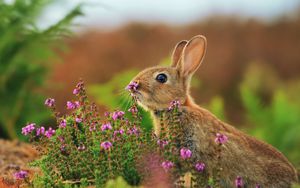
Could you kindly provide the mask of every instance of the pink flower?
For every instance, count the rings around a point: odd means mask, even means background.
[[[35,123],[31,123],[22,128],[22,133],[23,135],[27,135],[32,132],[35,128],[36,124]]]
[[[218,133],[216,134],[215,143],[216,143],[221,145],[226,143],[228,141],[228,137],[227,136],[223,134]]]
[[[20,179],[24,179],[28,177],[28,172],[27,171],[21,170],[21,171],[14,173],[14,175],[15,179],[20,180]]]
[[[67,109],[75,109],[79,107],[80,105],[81,104],[77,101],[74,102],[74,103],[70,101],[67,101]]]
[[[64,119],[63,118],[60,122],[59,127],[64,128],[66,127],[67,123],[68,122]]]
[[[105,112],[104,115],[106,117],[110,117],[110,112]]]
[[[242,178],[239,176],[238,175],[235,181],[235,186],[238,188],[242,188],[244,185]]]
[[[76,117],[75,120],[77,123],[80,123],[84,120],[82,118],[78,117]]]
[[[101,128],[102,131],[109,130],[113,129],[112,128],[111,124],[109,122],[107,123],[102,125]]]
[[[65,138],[63,136],[59,136],[58,139],[61,143],[64,143],[65,142]]]
[[[112,119],[114,120],[121,119],[124,115],[125,113],[122,111],[115,111],[114,113],[113,111]]]
[[[67,148],[66,150],[66,145],[64,144],[63,143],[60,147],[60,151],[65,154],[66,154]]]
[[[196,163],[195,165],[195,169],[199,172],[203,172],[205,168],[205,164],[203,163]]]
[[[127,110],[133,114],[135,114],[139,111],[138,110],[136,106],[133,106]]]
[[[127,118],[125,121],[125,125],[128,125],[129,124],[129,120]]]
[[[139,131],[136,127],[136,126],[133,127],[128,130],[128,134],[130,135],[134,135],[132,134],[138,135],[139,133]]]
[[[74,106],[72,102],[68,101],[67,102],[67,109],[74,109]]]
[[[74,104],[75,108],[79,108],[80,106],[80,105],[79,101],[75,101]]]
[[[49,98],[45,100],[45,105],[49,107],[54,107],[55,103],[55,100],[53,98]]]
[[[260,188],[262,187],[258,184],[257,183],[255,188]]]
[[[181,158],[185,160],[186,159],[191,158],[192,154],[191,150],[190,150],[186,148],[182,148],[180,151],[180,154]]]
[[[180,101],[176,100],[175,100],[171,102],[168,108],[169,112],[170,111],[176,108],[180,107]]]
[[[96,130],[96,124],[94,123],[92,123],[89,128],[89,132],[90,130],[91,132]]]
[[[161,166],[167,171],[168,170],[172,168],[173,166],[174,168],[174,163],[170,161],[166,161],[162,162]]]
[[[167,144],[168,146],[168,141],[166,140],[158,140],[157,143],[161,148],[164,148]]]
[[[84,83],[81,79],[81,81],[77,83],[76,88],[81,89],[84,87]]]
[[[112,147],[112,143],[108,141],[104,141],[106,142],[102,142],[100,146],[102,147],[100,148],[104,148],[102,149],[107,150],[111,148]]]
[[[50,127],[49,128],[45,133],[45,135],[47,138],[51,138],[55,133],[55,130]]]
[[[129,91],[129,92],[133,92],[137,91],[137,89],[139,85],[137,82],[130,82],[126,87],[125,89]]]
[[[124,134],[124,130],[122,129],[114,131],[114,134],[112,135],[117,136],[118,134],[123,135]]]
[[[74,96],[75,95],[78,95],[80,91],[79,89],[75,88],[73,91]]]
[[[42,125],[42,127],[36,129],[36,136],[44,135],[45,131],[45,129]]]

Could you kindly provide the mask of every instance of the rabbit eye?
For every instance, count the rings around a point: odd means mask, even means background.
[[[167,75],[162,73],[160,75],[159,73],[156,77],[156,80],[161,83],[165,83],[167,80]]]

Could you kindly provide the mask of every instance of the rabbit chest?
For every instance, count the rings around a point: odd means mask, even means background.
[[[205,161],[209,159],[218,159],[214,152],[218,148],[214,141],[214,139],[216,132],[210,124],[211,123],[202,119],[202,114],[198,113],[190,112],[187,108],[181,107],[177,113],[167,112],[162,115],[160,113],[156,112],[154,120],[156,133],[159,136],[163,131],[167,134],[175,135],[174,139],[177,144],[178,148],[187,148],[191,150],[193,154],[193,160],[198,161]]]

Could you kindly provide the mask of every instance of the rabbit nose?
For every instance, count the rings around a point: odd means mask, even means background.
[[[139,80],[138,80],[136,81],[135,81],[137,85],[136,86],[136,90],[138,90],[140,88],[141,84]]]
[[[135,83],[134,88],[134,90],[135,92],[139,90],[141,86],[141,84],[139,80],[135,80],[134,83]]]

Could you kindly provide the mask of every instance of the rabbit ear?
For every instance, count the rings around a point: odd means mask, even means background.
[[[189,41],[183,40],[178,43],[176,45],[174,49],[172,54],[172,58],[171,67],[176,67],[179,62],[180,61],[182,56],[182,52],[185,46],[188,42]]]
[[[201,64],[204,58],[206,52],[207,42],[205,37],[201,35],[200,35],[193,37],[186,45],[183,50],[182,55],[182,60],[180,63],[182,64],[177,68],[183,73],[183,77],[186,77],[192,75],[198,68]]]

